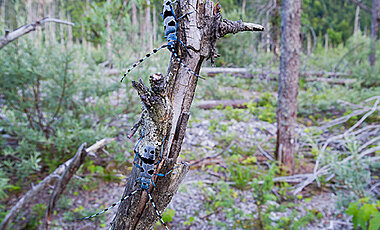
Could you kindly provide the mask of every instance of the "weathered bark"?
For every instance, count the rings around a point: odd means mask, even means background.
[[[20,37],[35,30],[37,26],[38,27],[47,22],[52,22],[70,25],[74,25],[73,23],[64,21],[58,19],[50,18],[44,18],[31,24],[28,24],[20,27],[14,31],[5,34],[5,36],[1,37],[0,40],[0,48],[1,50],[4,46]]]
[[[370,36],[371,40],[370,45],[371,43],[369,58],[369,62],[372,67],[375,65],[376,59],[375,54],[376,56],[376,44],[378,32],[378,27],[379,19],[377,13],[380,3],[379,5],[379,0],[373,0],[372,11],[371,31],[371,35]]]
[[[294,162],[294,156],[296,140],[295,137],[295,131],[297,112],[297,106],[298,84],[300,59],[299,55],[301,48],[300,30],[301,26],[300,22],[301,14],[301,0],[283,0],[282,11],[282,36],[281,45],[280,68],[278,92],[277,126],[276,159],[283,163],[287,170],[291,173],[293,172]]]
[[[156,169],[156,173],[166,173],[173,167],[177,160],[181,147],[189,117],[190,108],[198,79],[179,64],[176,59],[172,58],[165,77],[159,74],[152,75],[150,79],[150,89],[141,82],[132,82],[138,92],[143,104],[143,112],[141,122],[145,135],[138,146],[141,151],[148,144],[156,148],[156,159],[158,159],[161,145],[164,144],[164,158]],[[179,22],[178,37],[186,44],[191,56],[181,50],[177,51],[182,61],[198,74],[203,61],[216,56],[215,44],[217,39],[229,33],[236,33],[242,31],[251,31],[264,30],[261,26],[240,21],[234,22],[222,19],[219,10],[214,8],[214,3],[210,0],[202,1],[191,0],[179,2],[176,12],[179,16],[187,12],[194,11],[192,7],[196,8],[196,12],[185,17]],[[158,219],[150,202],[146,203],[148,199],[145,191],[136,193],[133,197],[122,202],[110,228],[115,230],[126,229],[152,229]],[[171,174],[164,177],[154,178],[156,187],[150,190],[153,198],[160,213],[166,208],[184,177],[189,169],[189,165],[183,163]],[[138,168],[134,167],[124,192],[123,197],[140,187],[134,180],[140,177]],[[161,142],[165,136],[165,143]]]

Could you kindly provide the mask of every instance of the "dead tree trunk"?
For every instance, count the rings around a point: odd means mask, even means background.
[[[146,87],[142,81],[133,82],[133,87],[137,90],[143,104],[143,111],[140,122],[133,128],[132,133],[141,125],[140,135],[145,134],[138,146],[141,153],[147,145],[155,147],[156,159],[160,158],[160,147],[164,145],[163,161],[155,168],[155,173],[167,173],[176,163],[181,147],[189,117],[189,113],[198,79],[179,64],[177,60],[172,57],[166,75],[154,74],[150,76],[150,88]],[[186,44],[191,56],[187,55],[181,48],[177,51],[182,61],[198,74],[203,61],[216,56],[215,44],[217,39],[227,34],[243,31],[262,31],[263,27],[255,24],[231,21],[222,19],[219,9],[214,9],[214,3],[210,0],[202,1],[190,0],[179,2],[176,12],[179,16],[196,8],[195,12],[185,17],[179,22],[178,35],[182,42]],[[148,200],[146,192],[139,191],[131,198],[121,203],[110,229],[116,230],[127,229],[152,229],[158,219],[150,202],[146,204]],[[154,178],[156,188],[150,188],[152,196],[160,213],[167,207],[189,169],[188,164],[182,163],[173,173],[164,177]],[[139,188],[136,179],[140,177],[140,169],[134,166],[124,192],[123,197]],[[165,142],[162,141],[165,136]]]
[[[376,52],[376,43],[378,32],[378,25],[379,19],[377,13],[379,6],[379,0],[373,0],[372,11],[371,31],[371,36],[370,34],[371,41],[371,45],[370,49],[369,60],[370,66],[374,66],[375,65],[376,57],[375,58]]]
[[[295,131],[297,111],[298,80],[299,78],[299,68],[300,60],[299,55],[301,48],[300,30],[301,6],[301,0],[283,0],[282,9],[282,36],[281,45],[280,68],[278,92],[277,127],[278,126],[277,134],[276,155],[277,160],[283,163],[287,170],[288,170],[292,173],[294,162],[294,154],[296,141],[295,138]]]

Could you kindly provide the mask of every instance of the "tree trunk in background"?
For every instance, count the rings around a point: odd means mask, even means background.
[[[328,51],[328,35],[326,32],[325,37],[325,53],[329,52]]]
[[[277,60],[279,52],[279,42],[278,38],[279,32],[278,24],[279,18],[279,9],[280,1],[274,0],[274,9],[272,13],[272,19],[271,17],[272,27],[272,32],[273,48],[273,52]]]
[[[377,13],[379,6],[379,0],[373,0],[372,11],[371,31],[371,35],[370,36],[371,40],[370,45],[371,43],[369,58],[369,62],[372,67],[375,65],[376,59],[375,54],[376,56],[376,43],[378,32],[378,27],[379,19]]]
[[[145,9],[143,9],[139,12],[140,24],[139,22],[140,36],[141,46],[144,50],[146,46],[145,33],[145,25],[144,21],[145,23],[144,17]]]
[[[147,5],[145,9],[145,33],[147,37],[146,40],[147,38],[148,49],[151,50],[153,49],[153,43],[152,32],[151,15],[150,6],[151,8],[150,1],[151,0],[147,0],[146,3]]]
[[[246,4],[246,0],[243,0],[242,3],[242,19],[244,19],[245,13]]]
[[[354,35],[358,33],[360,31],[360,27],[359,23],[360,15],[359,17],[360,13],[360,7],[358,6],[356,6],[355,20],[354,23]]]
[[[107,54],[108,67],[111,68],[112,68],[112,60],[113,62],[112,53],[112,38],[111,21],[111,13],[109,12],[108,11],[107,18],[106,26],[107,30],[107,38],[106,42]],[[110,10],[111,3],[112,4],[111,0],[107,0],[107,4]]]
[[[136,28],[138,23],[137,20],[137,9],[135,1],[133,1],[131,2],[132,12],[132,25],[135,29]]]
[[[27,22],[30,23],[33,21],[33,15],[32,4],[32,0],[27,0],[27,6],[26,4],[27,8]]]
[[[50,28],[51,28],[51,32],[50,39],[51,37],[51,42],[54,43],[56,42],[56,28],[55,23],[52,23]],[[51,17],[55,18],[56,16],[56,4],[55,0],[53,0],[50,5],[50,17]]]
[[[67,30],[68,28],[68,34],[67,34],[68,36],[67,41],[68,39],[67,44],[70,49],[71,47],[72,49],[73,44],[73,40],[72,27],[68,27]],[[67,16],[68,21],[72,22],[71,21],[71,16],[69,12]]]
[[[60,25],[60,44],[63,45],[65,43],[64,38],[64,33],[65,27],[62,25]],[[64,20],[64,16],[63,18],[64,12],[64,6],[63,8],[61,4],[59,15],[59,16],[61,20]]]
[[[306,33],[307,43],[307,55],[310,55],[311,53],[311,39],[312,41],[310,33]]]
[[[5,29],[9,29],[7,28],[6,27],[6,23],[5,10],[6,0],[3,0],[3,1],[0,6],[1,8],[1,21],[3,26],[0,28],[3,32]]]
[[[266,47],[266,53],[270,53],[270,39],[271,39],[270,35],[271,35],[270,31],[271,31],[270,25],[269,14],[269,10],[266,16],[266,37],[265,35],[266,39],[265,41]]]
[[[276,159],[284,164],[286,170],[288,170],[292,174],[294,166],[294,156],[296,141],[295,136],[295,132],[297,113],[297,104],[298,86],[299,74],[301,42],[300,36],[301,22],[300,23],[302,9],[301,8],[301,0],[282,0],[282,19],[281,23],[282,31],[281,47],[280,66],[278,93],[277,126]]]
[[[44,17],[43,13],[44,1],[45,0],[39,0],[38,9],[38,18],[40,19]],[[42,27],[38,27],[37,30],[38,42],[42,42]]]
[[[153,30],[152,28],[153,34],[153,42],[154,44],[157,40],[157,19],[156,8],[154,4],[153,7],[153,16],[152,14],[153,20]]]
[[[132,0],[131,4],[132,24],[132,31],[133,29],[132,36],[132,40],[134,43],[137,39],[138,35],[138,30],[137,25],[138,27],[137,14],[137,9],[136,4],[134,0]]]

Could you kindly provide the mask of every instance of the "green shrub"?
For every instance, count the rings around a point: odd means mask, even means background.
[[[348,215],[352,216],[352,220],[354,225],[354,229],[356,229],[359,225],[361,229],[376,230],[380,229],[380,202],[378,199],[376,203],[370,203],[370,199],[371,198],[367,197],[359,200],[360,201],[350,203],[346,211]]]
[[[106,136],[113,136],[117,130],[107,125],[111,118],[124,109],[123,105],[116,109],[112,106],[110,93],[118,87],[113,83],[105,83],[95,78],[97,72],[96,68],[92,70],[86,68],[85,58],[77,47],[69,50],[59,45],[52,46],[37,43],[26,36],[2,48],[0,55],[0,91],[3,98],[0,111],[2,115],[0,119],[0,125],[2,131],[16,140],[16,144],[6,145],[4,138],[0,143],[5,148],[1,148],[0,155],[6,159],[0,163],[1,168],[8,178],[12,178],[12,184],[22,185],[39,172],[47,172],[53,170],[64,161],[72,157],[76,150],[83,142],[92,143]],[[8,188],[1,186],[1,190]],[[5,184],[5,179],[0,181]]]

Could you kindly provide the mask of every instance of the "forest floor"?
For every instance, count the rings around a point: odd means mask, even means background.
[[[168,208],[175,211],[169,219],[173,219],[167,224],[172,229],[243,229],[243,227],[234,227],[234,221],[227,217],[226,207],[220,206],[213,209],[207,208],[207,203],[211,203],[205,190],[219,191],[218,186],[214,186],[222,181],[233,188],[234,197],[233,207],[242,210],[247,214],[256,212],[257,208],[250,189],[238,189],[233,187],[234,183],[221,173],[214,170],[212,166],[228,167],[228,163],[220,152],[226,152],[234,146],[251,149],[253,145],[258,144],[270,152],[274,149],[276,125],[253,118],[242,121],[231,120],[228,124],[228,128],[224,134],[226,136],[232,135],[230,142],[224,149],[220,149],[220,133],[210,131],[210,124],[215,117],[222,116],[222,112],[214,110],[201,111],[203,117],[213,117],[200,121],[192,120],[187,130],[182,149],[182,159],[195,164],[188,173]],[[314,183],[306,188],[297,196],[303,199],[294,198],[293,202],[297,205],[293,208],[301,215],[305,215],[309,209],[319,214],[319,218],[307,224],[303,229],[353,229],[349,217],[336,209],[337,195],[333,190],[326,187],[318,188]],[[118,200],[124,189],[124,183],[102,183],[98,185],[98,189],[83,192],[78,196],[73,197],[73,203],[77,206],[82,206],[92,210],[101,210],[100,205],[107,207]],[[64,220],[59,220],[64,228],[85,229],[107,229],[118,208],[114,208],[101,216],[100,220],[85,221],[74,225]],[[303,165],[299,168],[297,173],[310,173],[313,169],[313,163],[305,161]],[[256,156],[257,160],[256,164],[266,165],[269,161],[258,151],[251,152],[252,156]],[[289,208],[283,213],[272,213],[271,218],[277,219],[284,215],[289,215],[293,210]],[[297,133],[303,132],[304,127],[297,127]],[[205,159],[199,163],[195,161]],[[156,228],[163,230],[162,226]],[[257,140],[256,144],[251,140]],[[240,218],[236,216],[235,221]]]

